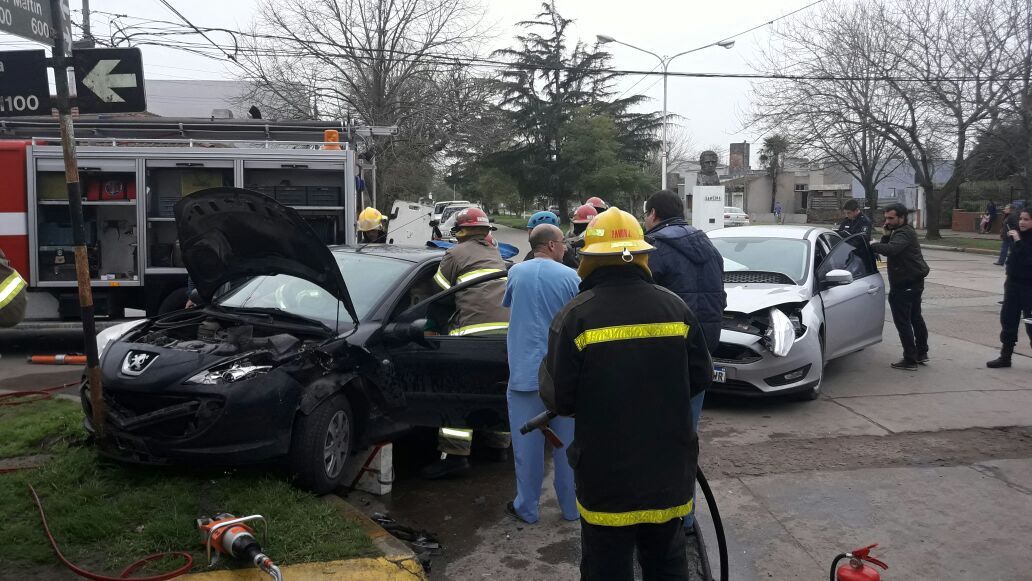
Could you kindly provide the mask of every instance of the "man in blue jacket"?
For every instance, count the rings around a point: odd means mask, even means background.
[[[723,259],[706,234],[690,225],[684,220],[684,205],[679,195],[669,190],[662,190],[652,195],[646,202],[644,220],[647,241],[657,248],[649,257],[649,265],[655,282],[678,295],[688,306],[698,319],[703,330],[706,344],[711,354],[715,352],[719,344],[723,313],[726,306],[726,295],[723,284]],[[693,426],[698,427],[705,395],[704,391],[691,398]],[[690,532],[694,530],[693,513],[685,517],[685,528]]]

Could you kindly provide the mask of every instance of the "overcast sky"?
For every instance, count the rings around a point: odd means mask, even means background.
[[[575,20],[573,35],[585,41],[593,41],[596,34],[605,34],[662,55],[678,53],[734,35],[809,4],[811,0],[737,0],[727,3],[721,1],[623,0],[558,0],[559,13]],[[726,152],[728,142],[746,140],[754,143],[763,136],[741,128],[750,103],[749,80],[681,78],[669,78],[669,111],[684,118],[680,121],[698,149],[714,145]],[[147,79],[234,79],[232,65],[176,50],[146,46],[142,48]],[[738,38],[732,50],[714,47],[676,59],[670,67],[671,71],[706,72],[753,72],[750,65],[769,38],[766,27]],[[254,17],[254,0],[169,0],[184,15],[198,25],[246,30]],[[511,45],[517,21],[532,18],[538,11],[541,0],[484,0],[495,37],[491,48]],[[174,21],[176,17],[157,0],[91,0],[91,10]],[[620,79],[617,89],[643,93],[653,98],[648,107],[662,110],[662,77],[631,76]],[[612,43],[608,48],[614,55],[613,67],[626,70],[650,70],[658,63],[654,57]],[[0,33],[0,50],[39,47]],[[96,14],[93,22],[103,25],[108,16]],[[70,0],[73,11],[81,8],[81,0]]]

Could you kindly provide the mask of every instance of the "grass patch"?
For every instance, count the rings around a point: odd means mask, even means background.
[[[528,218],[520,216],[506,215],[496,215],[492,216],[496,224],[518,229],[525,230],[527,229],[527,222]]]
[[[194,520],[199,517],[226,511],[238,516],[262,513],[270,522],[270,538],[263,548],[279,564],[341,559],[375,555],[375,549],[356,523],[343,519],[332,505],[292,486],[282,476],[259,470],[201,471],[181,467],[160,468],[125,465],[102,459],[85,439],[82,429],[71,430],[81,422],[81,410],[72,402],[46,401],[0,410],[0,442],[30,442],[8,448],[50,453],[54,457],[44,467],[0,475],[0,514],[4,542],[0,544],[0,562],[23,567],[57,563],[44,534],[27,486],[30,482],[40,495],[52,530],[64,554],[74,562],[112,573],[150,553],[187,550],[193,554],[195,572],[207,567]],[[37,448],[31,442],[43,431],[26,428],[27,418],[46,420],[60,436],[56,445]]]
[[[953,247],[983,249],[999,251],[1001,243],[999,240],[972,238],[952,236],[945,236],[939,240],[928,240],[922,237],[920,242],[924,244],[947,246]]]
[[[82,439],[82,425],[81,408],[73,402],[58,400],[47,401],[16,406],[0,407],[0,459],[46,452],[53,448],[63,448],[71,441]]]

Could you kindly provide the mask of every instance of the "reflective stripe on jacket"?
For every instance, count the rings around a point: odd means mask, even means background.
[[[575,473],[579,514],[588,523],[604,526],[624,526],[647,523],[662,523],[691,513],[698,446],[690,410],[690,396],[707,388],[712,380],[712,365],[701,325],[689,307],[675,294],[653,283],[647,272],[635,266],[600,267],[583,281],[580,293],[557,314],[550,327],[548,350],[539,374],[540,393],[548,408],[564,416],[576,416],[575,439],[566,453]]]
[[[509,310],[502,306],[506,283],[505,277],[480,284],[476,284],[455,294],[456,310],[449,323],[449,335],[466,335],[503,331],[508,328]],[[481,238],[471,238],[447,250],[434,277],[435,282],[443,289],[448,289],[458,284],[465,283],[490,274],[505,271],[506,266],[497,248]]]
[[[3,260],[0,264],[0,327],[13,327],[23,320],[27,305],[26,289],[27,284],[17,271],[12,268]],[[4,256],[0,252],[0,257]]]

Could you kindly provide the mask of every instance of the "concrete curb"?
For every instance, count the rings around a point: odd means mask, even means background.
[[[334,495],[327,495],[322,499],[334,505],[342,516],[359,524],[374,546],[384,556],[281,566],[284,579],[294,580],[343,581],[424,581],[428,579],[415,555],[407,545],[392,536],[385,530],[343,499]],[[181,578],[199,581],[267,581],[269,576],[255,568],[232,570],[221,570],[187,575]]]
[[[959,247],[939,245],[922,244],[921,247],[924,249],[959,252],[993,256],[999,256],[999,251],[995,250],[976,248]]]

